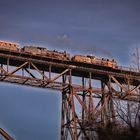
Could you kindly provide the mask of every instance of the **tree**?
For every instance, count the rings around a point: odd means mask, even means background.
[[[140,70],[140,54],[139,53],[140,51],[138,47],[135,47],[134,52],[132,54],[132,61],[134,68],[138,69],[139,72]]]

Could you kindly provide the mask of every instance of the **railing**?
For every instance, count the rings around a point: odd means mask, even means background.
[[[134,72],[140,72],[140,70],[136,68],[129,67],[123,66],[119,66],[116,68],[123,70]]]

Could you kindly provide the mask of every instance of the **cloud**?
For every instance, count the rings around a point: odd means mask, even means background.
[[[57,38],[60,40],[65,41],[69,40],[69,38],[67,34],[64,34],[60,36],[59,34]]]
[[[72,45],[72,40],[68,34],[64,33],[65,34],[59,35],[54,39],[54,41],[55,43],[62,46],[68,46]]]
[[[73,50],[74,47],[73,47],[75,44],[74,40],[67,34],[65,32],[64,34],[52,37],[47,40],[51,45],[57,47],[58,49]]]

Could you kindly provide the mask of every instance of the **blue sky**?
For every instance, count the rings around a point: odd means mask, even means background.
[[[92,54],[100,57],[113,58],[117,60],[120,66],[121,65],[131,66],[131,59],[130,57],[133,50],[136,46],[140,48],[140,0],[22,0],[24,1],[16,0],[0,0],[0,40],[8,40],[18,42],[22,45],[30,44],[34,44],[42,46],[45,46],[50,49],[66,50],[72,54]],[[12,133],[21,139],[25,139],[23,132],[28,133],[29,140],[35,139],[33,135],[37,137],[41,135],[45,137],[52,133],[57,136],[59,127],[57,127],[59,123],[59,119],[58,115],[60,107],[60,96],[55,92],[49,91],[47,90],[33,89],[8,85],[8,86],[1,84],[0,87],[2,89],[0,95],[0,108],[1,112],[0,119],[0,125],[2,125]],[[39,134],[35,133],[40,129],[44,129]],[[41,109],[45,106],[47,111]],[[48,118],[55,119],[50,121]],[[17,93],[21,91],[21,95]],[[40,126],[38,128],[33,125]]]
[[[0,127],[1,127],[9,133],[14,139],[19,140],[44,140],[48,139],[52,140],[56,140],[60,138],[60,120],[61,106],[60,104],[61,100],[61,96],[60,92],[55,92],[50,90],[44,89],[34,88],[19,86],[11,84],[0,83]],[[0,140],[4,140],[1,137],[0,138]]]
[[[6,40],[6,39],[16,41],[23,45],[28,44],[35,44],[43,46],[47,46],[50,50],[54,48],[61,50],[65,50],[64,49],[73,54],[80,53],[85,54],[93,54],[101,57],[106,56],[104,57],[115,58],[122,65],[127,63],[130,52],[130,50],[140,43],[140,27],[139,29],[140,21],[140,7],[139,9],[140,4],[139,0],[105,0],[64,0],[32,0],[28,1],[26,0],[22,1],[14,0],[12,2],[8,0],[0,0],[0,17],[1,21],[0,26],[1,33],[0,34],[0,38]]]

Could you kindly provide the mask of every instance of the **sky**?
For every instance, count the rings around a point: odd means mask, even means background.
[[[44,140],[48,139],[51,140],[59,140],[60,136],[60,113],[61,107],[60,109],[61,96],[60,92],[55,92],[50,90],[46,90],[37,88],[33,88],[21,86],[19,86],[12,84],[0,83],[0,128],[3,128],[7,133],[15,139],[13,140]],[[0,138],[0,140],[4,140],[1,137]]]
[[[85,55],[90,54],[100,57],[104,57],[117,60],[119,66],[120,65],[131,66],[132,61],[132,53],[135,47],[140,48],[140,0],[0,0],[0,40],[5,40],[17,42],[23,46],[28,44],[32,44],[46,47],[49,49],[65,50],[72,55],[79,54]],[[60,99],[60,94],[54,91],[37,89],[38,88],[21,87],[14,85],[0,84],[1,91],[0,94],[0,108],[1,112],[0,119],[0,124],[11,133],[17,137],[17,139],[24,140],[38,140],[41,135],[42,139],[50,136],[55,136],[50,139],[59,139]]]
[[[21,46],[29,44],[33,44],[42,46],[46,46],[47,48],[52,49],[65,50],[72,54],[92,54],[96,56],[101,57],[113,58],[117,60],[120,65],[128,64],[129,66],[128,58],[130,58],[130,53],[132,49],[136,46],[140,47],[140,15],[140,0],[75,0],[26,0],[22,1],[16,0],[0,0],[0,17],[1,21],[0,26],[0,40],[9,40],[19,42]]]

